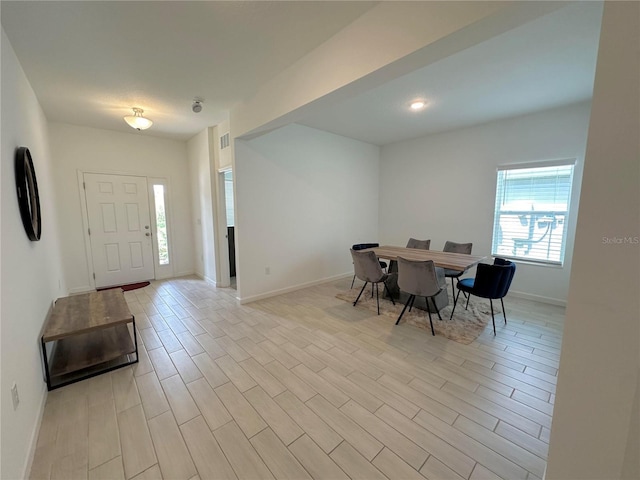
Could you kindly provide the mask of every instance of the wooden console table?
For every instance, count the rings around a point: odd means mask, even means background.
[[[45,373],[48,390],[52,390],[99,374],[138,362],[138,351],[135,318],[131,313],[120,288],[61,298],[57,300],[44,327],[41,342]]]

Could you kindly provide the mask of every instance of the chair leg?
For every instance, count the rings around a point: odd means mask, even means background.
[[[380,285],[377,283],[373,284],[372,282],[372,285],[375,285],[376,295],[377,308],[377,312],[378,316],[380,314],[379,309],[379,289],[378,285]]]
[[[412,295],[410,295],[406,302],[404,307],[400,315],[397,320],[395,325],[398,325],[407,308],[407,307],[414,296]]]
[[[500,298],[503,311],[504,320],[505,324],[507,323],[506,312],[503,301],[503,298]]]
[[[368,282],[365,282],[358,296],[353,304],[354,307],[357,303],[365,288]]]
[[[495,322],[494,312],[493,308],[492,299],[490,299],[491,310],[493,326],[494,333],[494,337],[496,335]]]
[[[438,310],[434,300],[433,297],[425,297],[425,299],[427,307],[427,311],[431,314],[431,308],[429,304],[429,300],[431,300],[434,309],[438,316],[441,321],[442,319],[442,318]]]
[[[458,298],[461,290],[458,289],[458,292],[456,296],[455,297],[454,302],[454,306],[451,313],[450,317],[450,321],[452,319],[457,303]]]
[[[413,306],[415,301],[415,295],[413,295],[411,301],[410,305],[409,306],[409,312],[411,312]]]
[[[452,295],[453,297],[454,287],[454,282],[453,284],[454,277],[449,277],[451,278],[452,288]],[[464,298],[468,298],[468,296],[466,292],[463,292],[463,296]]]
[[[383,282],[384,286],[383,291],[383,295],[386,290],[388,296],[391,300],[393,305],[395,306],[395,302],[393,297],[387,286],[386,282]]]
[[[428,310],[429,319],[430,323],[431,331],[432,331],[432,335],[435,336],[434,328],[433,326],[431,314],[430,310]],[[427,303],[428,305],[428,302]]]
[[[468,308],[468,306],[470,298],[471,295],[468,295],[466,304],[465,309],[466,311]]]
[[[353,288],[356,276],[355,273],[352,280],[352,283],[350,289],[352,289]]]

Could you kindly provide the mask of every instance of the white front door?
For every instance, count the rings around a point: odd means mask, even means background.
[[[134,283],[154,279],[151,229],[147,182],[146,177],[84,173],[84,178],[89,227],[89,231],[96,288]]]

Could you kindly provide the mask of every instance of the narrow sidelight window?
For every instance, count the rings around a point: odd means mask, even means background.
[[[157,245],[160,265],[169,265],[169,254],[167,230],[166,220],[165,199],[165,185],[157,184],[153,185],[155,209],[155,216],[157,236]]]

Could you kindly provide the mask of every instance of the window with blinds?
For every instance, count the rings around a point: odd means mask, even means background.
[[[562,265],[564,258],[566,236],[575,160],[564,160],[560,161],[498,167],[492,251],[493,256],[507,257],[541,263]]]

